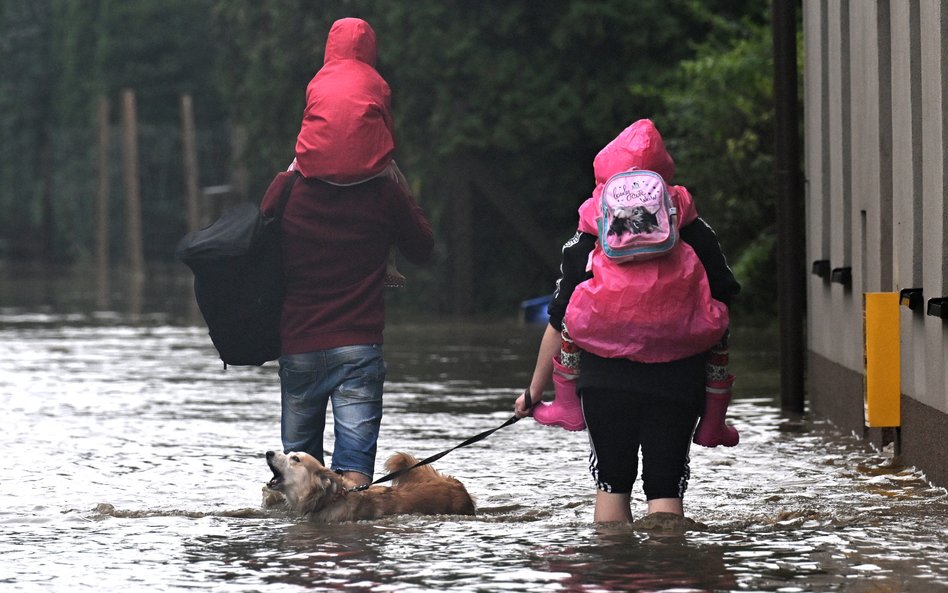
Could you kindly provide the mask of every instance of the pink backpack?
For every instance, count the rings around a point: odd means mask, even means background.
[[[613,175],[604,184],[600,199],[601,213],[598,223],[598,232],[603,252],[611,260],[619,262],[646,260],[663,255],[673,248],[677,242],[677,211],[671,200],[668,189],[661,175],[647,170],[634,169]]]

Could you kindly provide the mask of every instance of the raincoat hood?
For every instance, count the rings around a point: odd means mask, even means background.
[[[395,150],[390,87],[374,68],[377,52],[375,32],[366,21],[354,18],[339,19],[332,25],[327,40],[323,67],[316,74],[307,87],[305,111],[296,146],[297,167],[304,176],[318,178],[333,184],[348,185],[368,180],[379,174],[392,162]]]
[[[354,18],[344,18],[334,22],[328,35],[325,51],[324,64],[337,60],[345,60],[350,59],[360,61],[374,67],[377,55],[376,34],[368,23],[360,19]]]
[[[650,119],[640,119],[627,127],[598,153],[594,160],[593,165],[596,185],[591,197],[582,204],[579,209],[580,218],[579,229],[585,233],[598,234],[596,221],[600,214],[600,199],[604,183],[614,175],[633,168],[648,170],[658,173],[668,185],[673,200],[679,211],[678,222],[679,228],[692,221],[697,217],[690,195],[684,187],[670,185],[675,172],[675,163],[665,148],[661,135]]]
[[[634,168],[653,171],[662,176],[667,184],[671,184],[675,171],[675,164],[666,150],[661,136],[653,122],[648,119],[640,119],[629,126],[599,152],[595,158],[593,164],[596,184],[599,188],[613,175]]]

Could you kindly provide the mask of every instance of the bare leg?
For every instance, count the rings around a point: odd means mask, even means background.
[[[657,499],[649,500],[647,504],[647,513],[650,514],[658,512],[663,512],[676,514],[682,516],[684,516],[682,499],[678,498],[663,498]]]
[[[608,493],[597,489],[594,514],[594,521],[597,523],[632,522],[632,517],[630,505],[631,493]]]

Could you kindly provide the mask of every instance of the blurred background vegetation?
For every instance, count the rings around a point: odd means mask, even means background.
[[[291,162],[308,82],[321,65],[325,39],[332,21],[345,16],[364,17],[378,33],[378,69],[392,87],[398,147],[396,157],[436,228],[437,262],[420,269],[401,263],[410,287],[391,296],[398,305],[431,312],[510,313],[522,300],[552,292],[559,249],[576,229],[576,209],[593,188],[592,161],[598,150],[633,120],[647,116],[657,123],[678,166],[675,182],[691,189],[700,214],[714,227],[745,292],[735,304],[735,316],[745,322],[772,320],[775,307],[772,57],[769,3],[756,0],[405,0],[4,0],[0,6],[0,241],[0,260],[82,265],[94,258],[94,216],[97,172],[96,109],[100,96],[111,100],[112,135],[119,136],[119,95],[124,88],[136,92],[145,261],[173,265],[174,246],[186,230],[179,103],[182,92],[194,97],[201,186],[235,185],[257,202],[270,179]],[[123,264],[123,190],[118,139],[109,159],[112,261]],[[459,223],[470,227],[473,249],[458,249]],[[470,198],[467,217],[453,213],[461,194]]]

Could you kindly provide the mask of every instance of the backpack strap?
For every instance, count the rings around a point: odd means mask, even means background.
[[[285,208],[288,202],[289,197],[296,182],[303,175],[297,170],[292,171],[292,179],[288,181],[284,190],[277,203],[273,218],[278,220],[282,219]]]

